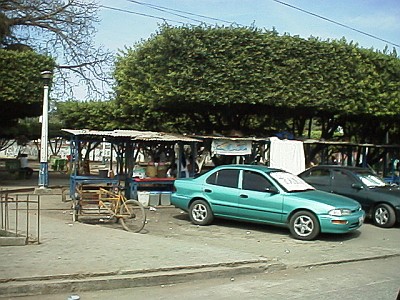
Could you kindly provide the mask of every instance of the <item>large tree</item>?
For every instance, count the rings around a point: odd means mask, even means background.
[[[45,70],[52,70],[55,64],[53,59],[47,56],[40,55],[32,51],[17,51],[0,49],[0,119],[0,137],[11,138],[21,134],[21,126],[17,126],[19,119],[30,117],[40,116],[42,112],[43,98],[43,84],[41,76],[41,72]]]
[[[112,56],[108,52],[94,46],[93,38],[95,31],[94,23],[98,22],[97,14],[98,6],[95,1],[86,0],[3,0],[0,3],[0,48],[9,49],[23,49],[30,48],[37,52],[54,57],[57,62],[55,88],[62,93],[71,92],[74,85],[86,84],[90,96],[94,97],[96,93],[103,96],[105,91],[101,87],[108,84],[109,74],[105,67],[109,66]],[[77,76],[76,81],[72,80]]]
[[[52,119],[54,123],[59,123],[61,128],[78,129],[107,130],[112,130],[117,128],[117,120],[120,118],[114,101],[76,101],[68,100],[70,101],[57,102],[55,106],[55,110],[52,114]]]
[[[121,107],[126,126],[134,125],[148,129],[174,128],[187,132],[226,132],[239,129],[248,134],[267,134],[271,131],[286,129],[294,130],[297,135],[304,135],[308,120],[316,120],[322,130],[321,137],[331,138],[339,125],[348,130],[347,122],[358,122],[364,120],[386,120],[390,125],[397,120],[400,113],[400,84],[399,80],[400,62],[396,54],[384,54],[344,41],[323,41],[313,38],[305,39],[252,28],[216,27],[175,27],[163,26],[157,34],[127,50],[118,57],[115,74],[116,79],[117,104]]]

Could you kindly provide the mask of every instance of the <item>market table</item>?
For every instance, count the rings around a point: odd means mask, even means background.
[[[155,191],[159,191],[161,186],[161,188],[170,188],[168,189],[172,191],[173,183],[174,185],[175,178],[165,178],[150,177],[146,178],[131,178],[127,180],[127,184],[129,187],[129,198],[136,199],[138,199],[138,191],[140,188],[145,186],[150,188],[149,190]]]

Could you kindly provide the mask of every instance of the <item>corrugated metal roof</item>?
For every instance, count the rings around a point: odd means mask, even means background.
[[[200,142],[201,140],[191,137],[183,135],[170,133],[156,132],[149,131],[127,130],[123,130],[103,131],[83,129],[79,130],[67,129],[62,129],[62,131],[69,133],[73,135],[78,136],[94,137],[94,136],[106,138],[128,138],[132,140],[143,141],[154,141],[177,142],[179,141],[184,142]]]
[[[231,137],[225,136],[207,135],[192,135],[190,136],[194,138],[205,139],[224,140],[229,140],[236,141],[234,140],[243,141],[269,141],[269,139],[268,137],[264,138],[248,137]]]
[[[302,142],[305,144],[318,144],[327,145],[346,146],[362,146],[373,147],[377,145],[371,144],[360,144],[351,142],[341,141],[335,141],[321,140],[311,139],[307,139]]]
[[[108,135],[112,133],[112,131],[100,131],[84,129],[79,130],[67,129],[62,129],[62,131],[64,131],[73,135],[81,135],[98,136],[110,136]]]

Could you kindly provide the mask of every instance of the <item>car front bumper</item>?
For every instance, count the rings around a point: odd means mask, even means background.
[[[337,216],[323,215],[319,217],[321,228],[321,232],[330,233],[344,233],[352,231],[357,229],[363,225],[365,217],[365,212],[361,210],[359,212],[346,216]]]

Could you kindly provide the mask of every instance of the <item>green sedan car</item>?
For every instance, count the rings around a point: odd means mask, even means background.
[[[359,203],[349,198],[317,190],[298,177],[282,170],[269,168],[257,165],[226,165],[216,167],[210,171],[195,178],[187,178],[177,179],[174,184],[175,190],[172,195],[171,202],[174,206],[188,212],[192,223],[199,225],[209,225],[215,217],[231,219],[288,227],[293,237],[302,240],[313,240],[321,233],[346,233],[358,229],[363,223],[365,215]]]

